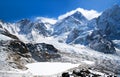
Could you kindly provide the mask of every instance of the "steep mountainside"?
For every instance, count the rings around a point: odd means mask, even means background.
[[[120,6],[116,5],[115,5],[111,8],[110,8],[103,12],[101,16],[99,17],[98,18],[96,24],[97,22],[97,26],[100,31],[102,34],[103,35],[112,40],[116,39],[120,39],[120,35],[119,37],[120,33]]]
[[[75,12],[75,13],[63,19],[58,21],[55,25],[53,35],[59,35],[69,32],[75,28],[80,28],[81,26],[85,26],[87,21],[89,21],[78,11]]]

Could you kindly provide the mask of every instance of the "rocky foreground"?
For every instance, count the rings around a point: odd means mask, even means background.
[[[79,70],[81,69],[74,70],[71,72],[66,72],[62,73],[61,77],[117,77],[117,75],[113,74],[107,74],[95,71],[94,71],[89,68],[90,69],[85,69]]]

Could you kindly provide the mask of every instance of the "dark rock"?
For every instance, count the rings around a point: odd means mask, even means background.
[[[93,31],[93,33],[87,37],[89,41],[89,47],[97,51],[109,54],[113,54],[116,53],[116,50],[115,50],[113,42],[109,40],[105,37],[98,31]]]
[[[33,44],[29,43],[28,45],[27,43],[27,46],[29,50],[32,55],[33,58],[38,61],[44,61],[54,58],[58,58],[61,56],[57,53],[58,51],[53,45],[42,43]]]
[[[0,23],[0,28],[3,28],[1,24]]]
[[[25,43],[22,42],[17,40],[13,40],[12,42],[11,40],[8,46],[9,48],[10,49],[15,52],[23,54],[30,52],[29,51]]]
[[[12,34],[6,29],[4,29],[4,31],[0,34],[2,34],[11,38],[17,40],[18,40],[20,39],[16,36]]]
[[[116,51],[112,42],[102,38],[102,39],[92,41],[89,45],[90,47],[91,48],[97,51],[98,51],[109,54],[114,54]]]
[[[113,77],[117,77],[115,74]]]
[[[88,70],[83,70],[84,73],[88,74],[92,73]],[[81,72],[82,72],[82,71],[81,70]]]
[[[80,71],[77,71],[73,70],[73,74],[78,75],[76,76],[81,76],[82,75]]]
[[[62,77],[70,77],[70,76],[68,72],[64,72],[63,74],[62,72]]]
[[[97,74],[93,74],[93,76],[91,77],[101,77],[101,75]]]
[[[86,77],[85,73],[80,71],[77,71],[73,70],[73,74],[75,74],[77,76]]]
[[[59,51],[52,45],[43,43],[39,43],[33,44],[29,43],[28,45],[27,43],[27,46],[31,52],[38,51],[45,52],[46,51],[50,53],[57,53]]]

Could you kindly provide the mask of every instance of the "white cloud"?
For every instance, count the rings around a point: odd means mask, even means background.
[[[86,10],[82,8],[78,8],[75,10],[71,10],[73,11],[67,12],[67,13],[62,15],[57,18],[60,20],[66,18],[66,17],[71,15],[77,11],[81,12],[88,20],[90,20],[99,16],[100,15],[102,14],[94,10]]]
[[[37,21],[41,20],[42,22],[47,23],[54,24],[59,20],[63,19],[73,14],[77,11],[81,12],[88,20],[90,20],[97,17],[101,15],[102,14],[94,10],[86,10],[82,8],[78,8],[76,9],[71,11],[66,13],[66,14],[61,15],[57,18],[59,19],[52,18],[42,17],[35,17],[35,19],[33,20]]]
[[[36,16],[35,21],[39,21],[40,20],[45,23],[55,24],[57,21],[57,20],[53,18],[41,17],[37,17]]]

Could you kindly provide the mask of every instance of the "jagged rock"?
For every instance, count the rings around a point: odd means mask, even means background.
[[[25,43],[22,42],[17,40],[13,40],[15,41],[10,41],[9,45],[8,46],[11,50],[12,48],[12,51],[16,52],[20,52],[22,54],[28,53],[29,51]]]
[[[18,40],[9,40],[5,41],[0,41],[1,54],[5,53],[4,58],[5,56],[5,60],[4,59],[3,64],[5,62],[5,64],[9,66],[8,70],[9,68],[18,69],[25,70],[26,68],[24,65],[28,63],[34,62],[33,57],[32,59],[31,55],[26,47],[25,43],[22,42]],[[1,63],[1,59],[0,61]]]
[[[9,49],[14,52],[15,52],[21,56],[26,57],[30,57],[38,61],[44,61],[49,60],[53,58],[59,58],[60,56],[57,52],[59,51],[53,46],[49,44],[42,43],[32,44],[30,43],[26,44],[18,40],[11,40],[13,41],[9,41],[8,46],[7,44],[8,48]],[[31,56],[26,53],[31,53],[32,56]]]
[[[115,50],[113,42],[107,39],[101,35],[99,31],[94,31],[92,34],[87,37],[89,40],[89,47],[97,51],[104,52],[102,53],[112,54],[116,52],[116,50]]]
[[[78,37],[80,32],[78,29],[74,28],[70,33],[67,38],[66,43],[70,43]]]
[[[16,36],[10,33],[8,30],[4,29],[4,31],[0,34],[2,34],[11,38],[17,40],[18,40],[20,39]]]
[[[79,71],[77,71],[73,70],[73,74],[75,74],[77,76],[82,76],[83,77],[83,74]]]
[[[0,28],[3,28],[1,24],[0,23]]]
[[[0,50],[6,52],[6,56],[7,54],[5,61],[5,62],[9,64],[10,67],[17,69],[21,69],[23,70],[27,68],[24,66],[25,64],[35,62],[35,60],[38,61],[47,61],[51,59],[59,58],[60,56],[57,52],[59,51],[53,46],[49,44],[42,43],[34,44],[30,44],[32,43],[27,44],[18,40],[10,40],[6,41],[0,41],[0,48],[2,48],[3,46],[4,50]]]
[[[99,18],[98,16],[97,23],[97,27],[100,31],[102,34],[102,35],[106,35],[107,37],[108,38],[112,40],[116,39],[120,39],[120,35],[119,37],[120,33],[120,20],[119,22],[120,18],[120,9],[119,5],[115,5],[111,8],[110,8],[103,12],[101,16]]]
[[[35,60],[40,61],[44,61],[54,58],[59,58],[60,56],[57,52],[59,51],[53,46],[49,44],[41,43],[33,44],[29,43],[28,45],[27,43],[27,46],[32,55]]]
[[[13,39],[19,40],[19,38],[15,35],[10,33],[9,30],[8,30],[2,26],[4,26],[4,23],[2,22],[0,22],[0,34],[4,35]]]
[[[40,52],[44,51],[42,52],[46,51],[50,53],[57,53],[58,51],[53,45],[42,43],[38,43],[34,44],[28,43],[27,46],[31,52],[38,51],[42,51]]]
[[[70,76],[68,72],[64,72],[63,74],[62,72],[62,77],[70,77]]]
[[[32,32],[36,32],[35,33],[40,35],[47,36],[50,34],[50,31],[47,30],[46,24],[45,24],[42,22],[33,22],[28,19],[24,19],[22,20],[16,23],[18,24],[15,25],[18,25],[20,29],[19,33],[21,34],[25,34],[30,36],[30,34],[31,32],[31,37],[32,35],[33,36]],[[33,38],[34,37],[32,37],[32,38]]]
[[[55,25],[53,35],[60,35],[70,31],[74,29],[75,28],[79,28],[82,24],[82,26],[85,25],[88,20],[79,12],[77,10],[75,13],[67,17],[62,20],[57,22]]]

